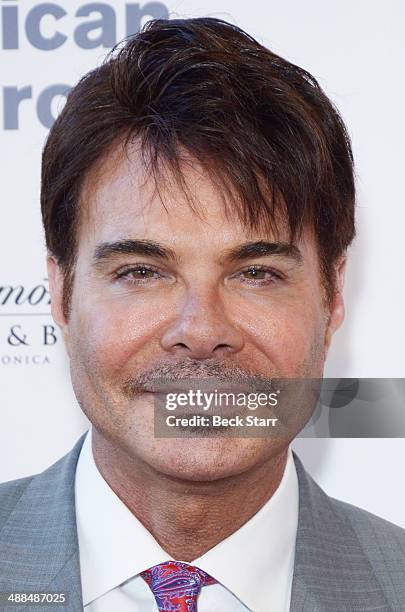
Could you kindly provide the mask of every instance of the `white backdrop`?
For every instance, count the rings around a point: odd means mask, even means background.
[[[1,419],[0,440],[0,482],[40,471],[69,450],[88,424],[77,405],[70,386],[68,365],[58,331],[53,328],[49,312],[44,249],[39,203],[40,153],[51,121],[65,101],[60,92],[75,83],[79,77],[102,60],[109,47],[151,16],[216,16],[238,24],[271,49],[310,71],[340,109],[351,134],[356,162],[358,185],[358,237],[351,251],[346,290],[347,317],[331,348],[325,375],[340,377],[405,377],[405,300],[403,238],[404,217],[403,174],[405,131],[404,40],[405,5],[402,0],[260,0],[192,0],[136,3],[119,0],[92,4],[83,0],[58,0],[46,4],[38,0],[0,0],[0,139],[1,196],[0,222],[0,360]],[[405,526],[405,494],[402,482],[402,467],[405,451],[405,439],[299,439],[293,444],[308,469],[327,492]]]

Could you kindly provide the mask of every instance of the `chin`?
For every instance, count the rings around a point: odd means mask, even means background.
[[[263,439],[251,438],[209,438],[195,438],[181,439],[175,438],[159,440],[159,444],[154,447],[154,452],[145,454],[142,458],[153,469],[170,477],[177,478],[183,480],[206,482],[236,476],[245,472],[266,460],[272,454],[268,444]]]

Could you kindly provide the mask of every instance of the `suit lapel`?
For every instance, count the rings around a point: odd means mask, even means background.
[[[69,612],[83,611],[74,498],[74,479],[77,460],[85,435],[84,433],[71,451],[46,470],[32,479],[18,501],[0,533],[0,547],[2,551],[0,586],[2,591],[17,591],[56,592],[67,593]],[[46,610],[48,606],[41,606],[41,610]]]
[[[299,514],[290,612],[334,612],[346,610],[364,612],[369,610],[375,612],[389,611],[390,608],[378,582],[371,565],[349,520],[305,471],[297,455],[293,453],[299,484]]]

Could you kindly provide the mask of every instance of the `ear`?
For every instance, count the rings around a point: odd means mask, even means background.
[[[325,333],[325,353],[327,352],[330,346],[333,335],[343,322],[345,315],[345,309],[343,295],[343,291],[346,267],[346,256],[344,255],[338,259],[335,265],[335,292],[330,309],[328,320],[328,324]]]
[[[64,277],[63,272],[56,259],[53,255],[48,254],[47,259],[47,265],[49,285],[51,300],[51,312],[54,320],[62,332],[66,348],[69,354],[69,345],[68,340],[69,336],[68,332],[69,328],[68,323],[63,312],[63,291]]]

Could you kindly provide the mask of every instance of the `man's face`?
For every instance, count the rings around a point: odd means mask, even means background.
[[[162,186],[163,205],[152,179],[147,180],[135,145],[126,156],[118,148],[89,173],[82,191],[78,249],[69,320],[64,319],[62,309],[62,273],[52,257],[48,259],[53,315],[62,329],[70,360],[73,386],[80,405],[98,433],[128,458],[140,461],[158,471],[185,479],[212,480],[244,472],[282,451],[288,443],[267,438],[210,437],[200,438],[155,438],[153,430],[153,394],[139,387],[157,374],[173,377],[207,378],[217,374],[255,373],[268,378],[321,377],[331,335],[343,320],[343,304],[339,291],[330,310],[325,307],[314,238],[307,230],[293,249],[263,248],[263,243],[276,243],[276,237],[248,231],[233,214],[226,218],[222,197],[205,171],[196,163],[183,165],[184,178],[199,207],[200,217],[187,204],[184,191],[173,181]],[[338,284],[342,282],[343,266],[338,269]],[[279,236],[278,242],[288,242]]]

